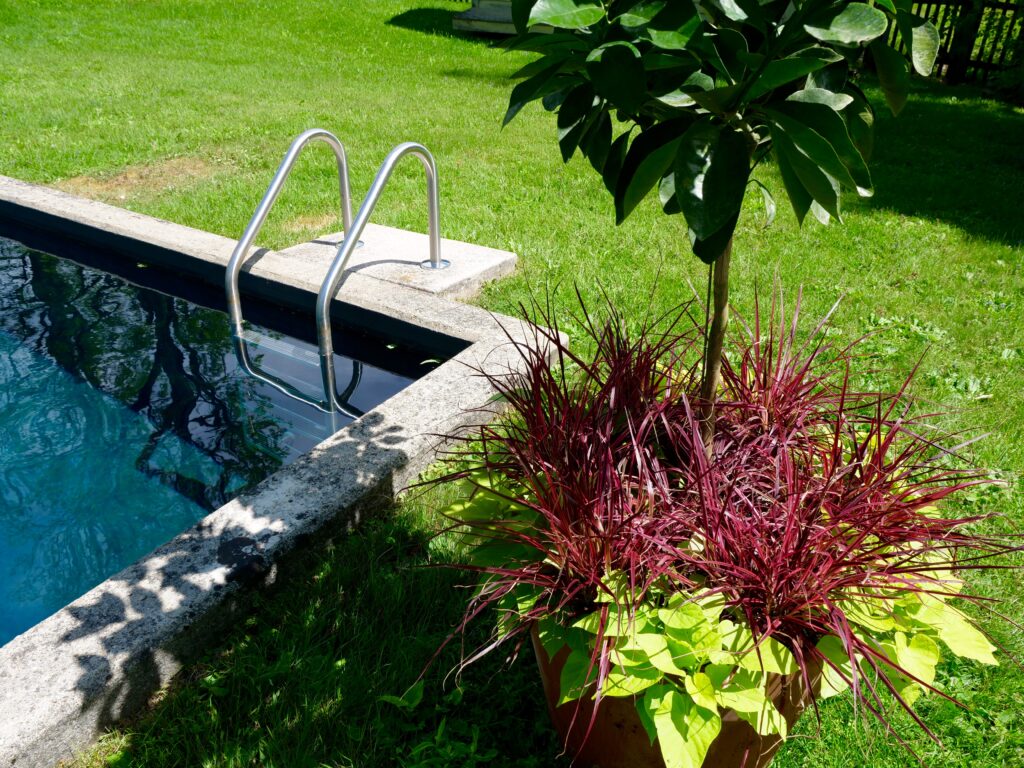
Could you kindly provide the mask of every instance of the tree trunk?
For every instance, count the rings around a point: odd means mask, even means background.
[[[728,321],[728,285],[730,260],[733,240],[731,236],[722,252],[713,264],[712,281],[712,296],[713,306],[711,322],[705,347],[705,358],[700,392],[701,402],[700,410],[701,434],[707,458],[711,458],[714,433],[714,404],[719,386],[723,344]]]

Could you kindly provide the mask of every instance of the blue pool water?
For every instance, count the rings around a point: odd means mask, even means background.
[[[0,239],[0,646],[327,437],[332,430],[325,415],[248,376],[235,361],[226,315],[131,283],[123,279]],[[348,402],[364,412],[406,386],[412,378],[338,356],[339,386],[345,386],[346,372],[359,370],[362,378]],[[319,371],[299,356],[280,353],[282,349],[312,350],[311,345],[259,328],[277,342],[272,348],[252,350],[259,365],[316,393]]]

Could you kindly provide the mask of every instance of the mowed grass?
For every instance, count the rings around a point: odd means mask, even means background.
[[[662,216],[653,201],[616,229],[607,193],[585,162],[560,163],[552,117],[533,107],[501,131],[511,72],[528,59],[449,32],[452,13],[467,4],[430,0],[347,0],[343,2],[39,2],[0,0],[0,174],[79,191],[139,211],[234,237],[239,235],[292,137],[313,125],[336,131],[348,147],[357,201],[389,148],[403,140],[420,140],[436,154],[440,171],[444,236],[517,251],[521,260],[517,275],[486,288],[478,303],[504,313],[551,291],[567,332],[574,333],[572,286],[594,303],[604,290],[631,319],[668,309],[701,290],[707,272],[687,251],[684,222]],[[429,542],[444,492],[408,498],[323,555],[308,559],[282,590],[262,598],[253,616],[155,702],[149,714],[104,738],[79,764],[210,766],[545,766],[559,764],[529,652],[508,670],[500,653],[467,672],[460,686],[447,675],[460,651],[449,647],[426,672],[423,702],[405,709],[381,699],[411,686],[459,616],[463,580],[451,571],[417,567],[447,558],[444,541]],[[923,84],[898,120],[880,108],[873,169],[878,193],[871,201],[848,200],[845,225],[797,227],[769,165],[757,175],[780,194],[778,220],[763,230],[759,202],[753,195],[736,238],[732,294],[739,313],[750,313],[756,289],[766,296],[779,280],[791,302],[799,288],[808,322],[843,297],[833,332],[838,343],[884,327],[867,344],[862,381],[892,387],[920,360],[914,392],[931,407],[946,408],[945,425],[988,435],[972,449],[975,462],[996,472],[1005,485],[961,501],[963,511],[1005,514],[991,529],[1014,530],[1024,521],[1024,327],[1023,218],[1024,114],[964,91]],[[969,707],[963,710],[932,697],[917,705],[942,745],[917,732],[906,715],[893,713],[898,734],[933,768],[1024,765],[1024,672],[1005,657],[997,669],[950,661],[942,667],[939,684]],[[822,705],[820,735],[812,714],[775,760],[781,768],[893,767],[913,764],[907,752],[842,698]],[[263,233],[263,245],[280,248],[338,228],[331,155],[320,147],[303,158]],[[426,227],[421,172],[413,163],[399,172],[378,208],[377,222],[421,230]],[[969,578],[973,591],[1003,600],[1000,610],[1019,623],[1024,619],[1018,574],[1003,571]],[[1022,632],[1005,623],[981,617],[996,641],[1024,659]]]

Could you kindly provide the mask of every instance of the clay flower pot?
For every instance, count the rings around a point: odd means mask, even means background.
[[[607,697],[602,702],[589,735],[584,742],[593,709],[593,700],[572,701],[557,707],[561,673],[570,649],[564,648],[551,660],[544,650],[535,627],[530,635],[541,676],[549,713],[569,756],[574,757],[573,764],[576,768],[665,768],[657,742],[652,745],[637,712],[633,697]],[[783,739],[777,736],[761,736],[747,723],[730,711],[722,711],[721,731],[711,746],[703,763],[706,768],[764,768],[770,764]],[[800,674],[786,676],[776,675],[769,681],[769,695],[791,728],[812,700],[812,695]]]

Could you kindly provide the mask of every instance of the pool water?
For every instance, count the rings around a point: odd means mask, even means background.
[[[0,239],[0,646],[320,442],[352,419],[331,422],[327,415],[249,376],[237,363],[225,314],[134,284],[122,278]],[[250,348],[251,357],[263,369],[316,396],[320,378],[311,344],[262,328],[253,329],[275,343]],[[340,389],[352,371],[358,384],[348,399],[354,413],[364,412],[396,393],[415,377],[336,356]],[[408,358],[407,352],[382,343],[381,347]]]

